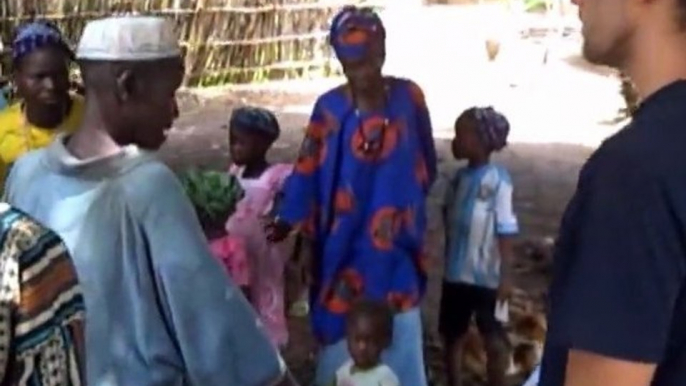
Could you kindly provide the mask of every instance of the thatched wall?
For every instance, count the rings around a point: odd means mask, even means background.
[[[4,65],[0,70],[0,74],[7,74],[8,48],[15,26],[34,17],[49,19],[58,24],[72,43],[76,42],[86,22],[91,19],[105,16],[118,12],[135,12],[168,16],[176,20],[185,54],[187,86],[205,86],[226,83],[236,83],[307,76],[326,76],[332,72],[332,55],[326,41],[326,32],[331,15],[344,4],[363,2],[360,0],[123,0],[0,0],[0,34],[6,49],[2,52]]]

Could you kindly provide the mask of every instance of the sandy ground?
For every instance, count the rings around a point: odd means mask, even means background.
[[[509,168],[516,186],[514,205],[522,225],[522,241],[539,244],[555,236],[560,215],[574,188],[579,168],[592,150],[584,146],[564,144],[536,144],[514,143],[504,151],[496,156],[496,160]],[[182,117],[181,122],[188,125],[178,130],[163,151],[162,156],[177,169],[192,166],[223,168],[228,164],[227,134],[219,128],[228,113],[223,109],[205,108],[199,113]],[[423,307],[427,338],[432,341],[436,340],[437,317],[442,269],[443,226],[438,215],[440,202],[448,176],[460,165],[450,157],[448,140],[437,139],[436,144],[440,159],[440,175],[429,199],[429,234],[427,242],[431,259],[431,271],[428,291]],[[292,320],[292,337],[297,343],[287,351],[287,357],[299,379],[303,381],[311,379],[314,359],[312,355],[315,347],[310,338],[306,320]],[[302,137],[301,127],[306,123],[306,115],[281,114],[281,121],[287,129],[271,153],[271,159],[275,161],[293,161]],[[529,298],[533,299],[537,310],[542,310],[546,281],[544,277],[527,275],[517,278],[517,286],[527,292]],[[245,96],[249,100],[259,100],[266,95]]]
[[[602,139],[618,130],[617,113],[622,104],[619,94],[619,83],[610,70],[588,66],[579,58],[580,42],[574,19],[554,19],[554,25],[565,25],[573,32],[565,37],[521,39],[520,32],[553,24],[550,19],[530,18],[525,20],[508,16],[497,10],[487,12],[474,7],[437,6],[412,8],[413,28],[401,20],[406,15],[397,9],[384,15],[389,34],[387,70],[391,74],[412,78],[424,88],[435,127],[434,134],[439,152],[441,175],[429,199],[430,230],[428,242],[433,263],[429,290],[423,306],[428,338],[435,336],[436,318],[441,270],[442,225],[437,214],[446,178],[459,165],[451,159],[448,147],[452,123],[459,112],[473,104],[492,104],[506,112],[512,123],[511,145],[495,158],[509,168],[516,186],[514,204],[523,228],[522,239],[537,242],[555,237],[560,216],[575,186],[579,168]],[[312,103],[317,94],[341,81],[337,79],[300,81],[187,92],[181,94],[182,115],[161,155],[174,167],[198,166],[224,168],[228,165],[228,135],[222,128],[234,106],[248,103],[271,107],[278,113],[284,132],[271,154],[273,161],[294,161]],[[295,320],[293,334],[299,343],[288,351],[287,356],[298,378],[305,383],[312,374],[311,342],[308,338],[306,322]],[[521,276],[517,284],[537,300],[539,309],[545,293],[545,277]],[[493,64],[486,60],[484,37],[497,36],[502,42],[501,54]],[[543,64],[544,48],[548,46],[547,63]]]

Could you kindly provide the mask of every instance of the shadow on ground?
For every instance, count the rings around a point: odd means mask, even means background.
[[[554,144],[520,144],[514,143],[496,157],[496,161],[506,166],[511,172],[515,186],[514,205],[521,222],[523,240],[540,240],[554,237],[561,214],[575,186],[579,169],[590,153],[592,149],[576,145]],[[161,153],[162,158],[175,169],[194,167],[224,169],[228,168],[228,134],[222,127],[226,122],[233,106],[247,102],[264,103],[261,99],[268,98],[270,105],[281,103],[306,103],[312,100],[310,96],[296,96],[271,92],[262,96],[237,92],[229,98],[203,104],[188,97],[182,98],[183,114]],[[440,174],[429,198],[429,232],[427,242],[432,263],[429,289],[423,305],[427,338],[433,341],[435,336],[442,267],[443,226],[438,215],[444,188],[449,177],[460,165],[451,158],[448,140],[437,140],[436,144],[440,161]],[[286,357],[298,379],[304,382],[312,377],[315,346],[309,333],[306,320],[293,319],[291,323],[292,341],[299,342],[287,350]],[[291,162],[296,158],[307,117],[301,114],[280,114],[279,118],[283,129],[282,135],[272,150],[270,156],[273,161]],[[542,309],[545,295],[546,279],[542,277],[529,275],[517,278],[519,287],[528,293],[538,310]],[[428,360],[436,362],[436,357]]]

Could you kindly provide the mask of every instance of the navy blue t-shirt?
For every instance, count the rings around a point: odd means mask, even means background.
[[[540,386],[563,386],[568,350],[575,349],[624,360],[658,364],[653,386],[686,386],[686,293],[683,288],[686,272],[686,81],[678,81],[663,88],[645,100],[628,126],[605,142],[591,157],[581,171],[576,192],[564,214],[554,257],[554,276],[550,291],[549,329],[541,371]]]

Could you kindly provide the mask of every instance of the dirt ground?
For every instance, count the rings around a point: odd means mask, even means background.
[[[507,166],[512,175],[516,189],[514,203],[523,230],[519,250],[520,266],[528,258],[526,246],[532,244],[544,244],[554,237],[561,213],[574,188],[579,168],[592,149],[575,145],[513,144],[497,156],[497,160]],[[304,93],[292,93],[236,91],[227,96],[201,101],[189,94],[181,95],[182,115],[160,155],[175,169],[197,166],[224,170],[229,163],[227,133],[222,127],[234,106],[249,103],[276,106],[311,102],[315,96]],[[423,306],[428,346],[436,346],[437,309],[440,296],[439,286],[442,269],[442,225],[438,217],[439,203],[447,178],[459,165],[450,157],[448,141],[437,139],[440,175],[429,199],[429,211],[430,223],[427,243],[432,261],[432,268],[429,287]],[[286,357],[296,377],[303,385],[307,385],[312,376],[315,346],[308,331],[306,319],[293,319],[291,323],[293,345],[286,352]],[[279,116],[284,133],[271,151],[272,161],[292,162],[295,158],[307,119],[306,114],[292,114],[284,113]],[[532,300],[536,310],[542,310],[546,284],[546,277],[536,272],[524,272],[517,279],[517,286]],[[429,356],[430,366],[440,368],[440,360]],[[433,373],[441,370],[432,369]]]
[[[515,266],[519,305],[535,313],[543,311],[547,285],[547,253],[556,234],[561,214],[575,187],[579,169],[600,141],[618,129],[617,111],[623,106],[618,92],[619,82],[611,70],[591,66],[580,58],[581,39],[575,18],[552,19],[535,16],[514,16],[476,7],[431,6],[412,9],[414,28],[408,28],[403,16],[409,10],[399,9],[382,15],[388,29],[386,72],[411,78],[420,84],[425,92],[434,124],[434,135],[439,155],[440,175],[429,198],[429,228],[427,244],[432,262],[428,292],[423,303],[428,370],[433,386],[443,385],[439,346],[436,338],[437,316],[442,268],[443,227],[438,212],[447,177],[459,166],[451,157],[448,144],[456,114],[471,105],[494,105],[507,114],[512,126],[511,145],[495,158],[509,169],[515,184],[514,205],[523,230],[518,244]],[[273,161],[292,162],[295,158],[311,106],[319,93],[335,84],[336,80],[294,82],[286,86],[256,85],[225,90],[184,93],[180,97],[182,114],[161,155],[174,169],[195,166],[224,169],[228,166],[228,134],[222,127],[227,121],[232,107],[243,104],[255,104],[271,108],[278,114],[284,132],[270,154]],[[301,385],[309,385],[313,374],[315,346],[308,331],[307,319],[292,319],[292,344],[285,353],[286,359]],[[484,39],[494,33],[502,42],[501,53],[495,63],[485,60]],[[541,30],[548,30],[552,26],[563,26],[566,32],[537,38]]]

